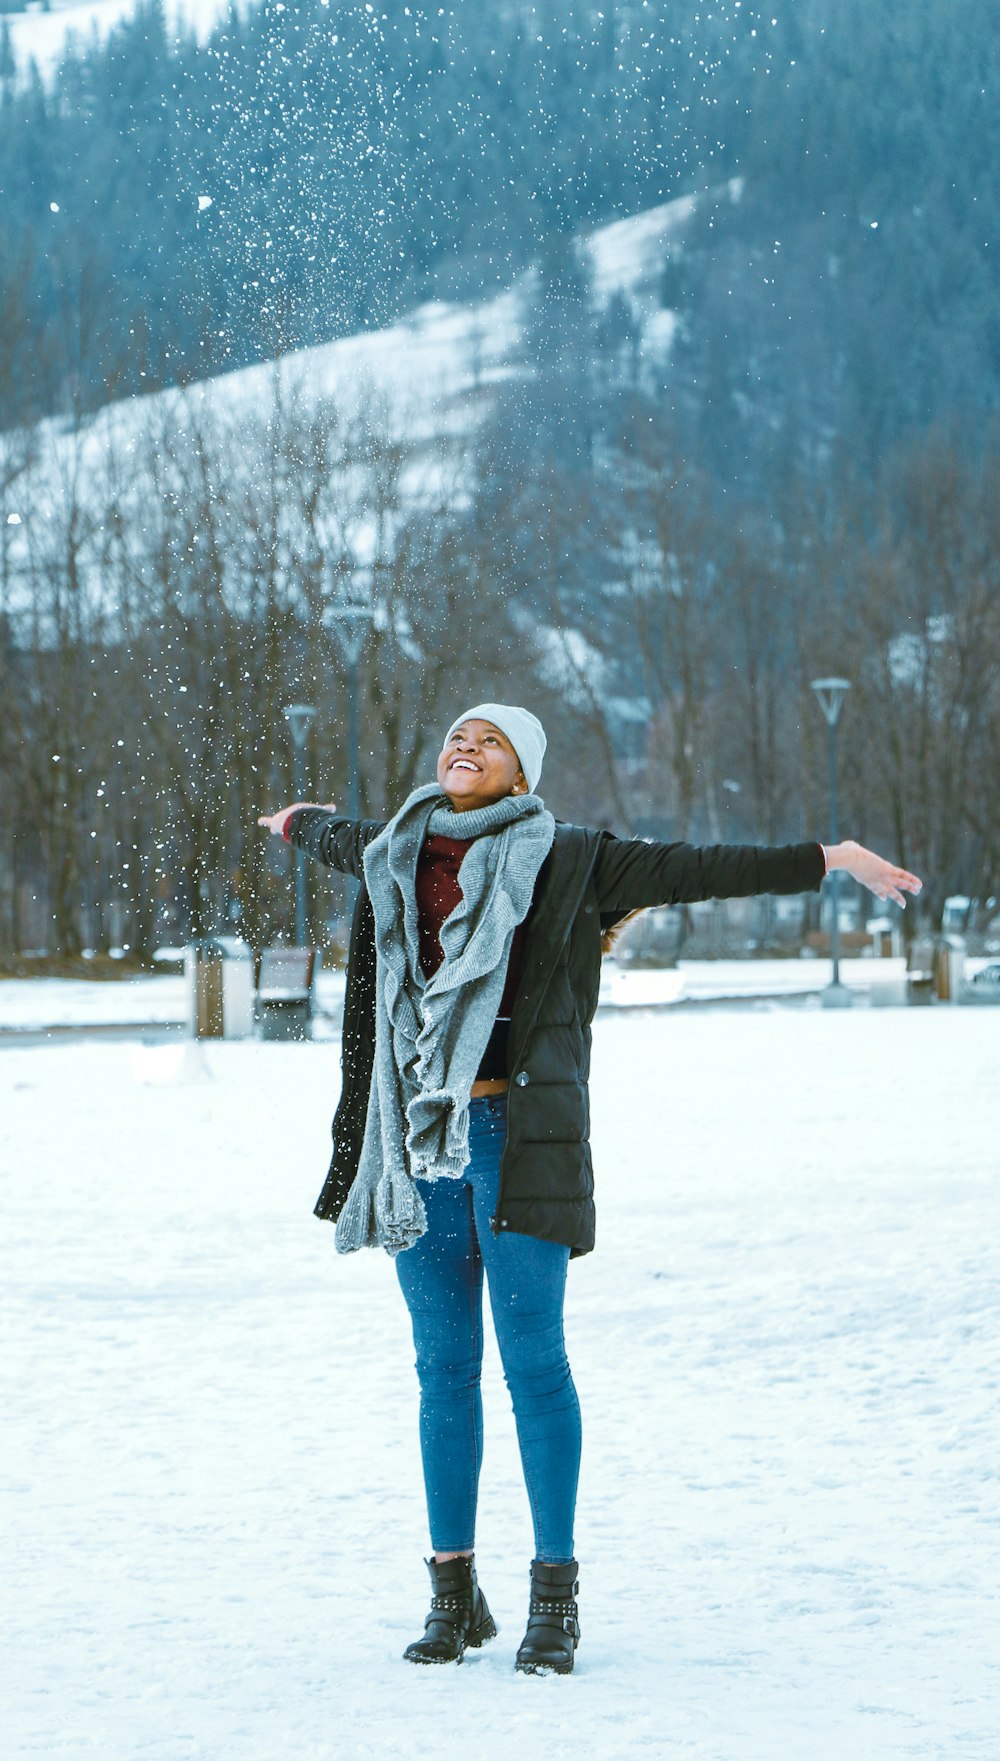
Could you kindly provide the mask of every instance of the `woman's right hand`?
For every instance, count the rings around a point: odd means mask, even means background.
[[[290,815],[294,812],[304,808],[317,808],[322,811],[332,812],[336,810],[336,804],[319,804],[304,802],[298,802],[281,809],[271,815],[259,815],[257,821],[258,825],[267,828],[274,836],[283,836],[285,825]]]
[[[906,904],[905,892],[916,895],[922,890],[923,882],[918,876],[895,865],[852,839],[827,848],[828,869],[844,869],[855,879],[870,890],[879,900],[891,899],[904,909]]]

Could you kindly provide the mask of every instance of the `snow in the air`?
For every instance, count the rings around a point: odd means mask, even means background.
[[[337,1046],[88,1042],[0,1050],[3,1402],[0,1723],[5,1761],[361,1761],[361,1757],[729,1761],[993,1761],[1000,1752],[1000,1409],[999,1011],[948,1008],[835,1012],[801,1004],[769,1010],[607,1012],[596,1021],[592,1099],[599,1247],[570,1267],[566,1332],[584,1412],[585,1453],[577,1534],[583,1638],[572,1678],[515,1677],[511,1662],[523,1629],[531,1537],[508,1400],[490,1337],[485,1378],[487,1435],[477,1559],[501,1637],[457,1668],[416,1671],[399,1654],[421,1629],[428,1587],[411,1338],[391,1263],[382,1253],[337,1258],[331,1228],[313,1218],[337,1082]]]

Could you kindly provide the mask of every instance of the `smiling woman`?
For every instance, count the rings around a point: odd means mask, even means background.
[[[881,898],[919,891],[920,880],[855,844],[700,847],[619,839],[605,831],[556,823],[537,794],[546,742],[540,721],[521,706],[478,704],[450,726],[437,761],[436,782],[416,790],[388,823],[343,820],[332,810],[299,803],[259,821],[320,861],[362,880],[351,932],[342,1047],[343,1083],[333,1127],[334,1157],[315,1212],[335,1222],[338,1251],[381,1245],[393,1256],[412,1324],[420,1389],[420,1441],[431,1536],[432,1603],[423,1634],[404,1653],[414,1663],[449,1663],[496,1635],[474,1564],[476,1507],[483,1438],[480,1386],[484,1273],[516,1424],[535,1537],[528,1624],[514,1667],[529,1673],[570,1673],[580,1636],[573,1526],[580,1456],[580,1411],[563,1340],[563,1304],[568,1261],[593,1249],[595,1228],[587,1087],[603,938],[622,917],[650,905],[819,889],[828,867],[845,867]]]
[[[475,711],[449,731],[437,763],[437,779],[455,813],[470,812],[529,792],[529,783],[510,736]],[[416,884],[421,964],[426,975],[437,971],[445,956],[439,939],[442,925],[461,902],[460,868],[468,846],[465,839],[428,835],[417,866]],[[507,1088],[507,1043],[511,1013],[523,951],[524,927],[520,923],[515,927],[508,958],[506,979],[497,1015],[471,1088],[471,1099],[502,1094]],[[489,705],[508,725],[527,755],[523,761],[537,781],[544,750],[544,735],[535,718],[520,710],[521,726],[507,709]]]
[[[437,780],[448,797],[454,810],[459,812],[491,804],[505,796],[527,793],[529,788],[518,754],[508,736],[492,722],[476,714],[460,721],[449,733],[437,763]]]

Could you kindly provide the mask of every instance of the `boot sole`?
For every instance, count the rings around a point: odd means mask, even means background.
[[[469,1634],[455,1658],[439,1658],[414,1655],[404,1652],[402,1659],[418,1665],[435,1666],[446,1666],[453,1663],[458,1664],[462,1662],[466,1650],[481,1648],[484,1644],[497,1636],[498,1629],[492,1616]]]
[[[557,1674],[567,1675],[573,1672],[575,1659],[571,1658],[564,1663],[545,1663],[515,1662],[515,1672],[539,1675]]]
[[[543,1675],[554,1673],[564,1675],[573,1672],[579,1639],[574,1639],[572,1652],[551,1661],[547,1661],[529,1656],[522,1656],[519,1652],[515,1659],[515,1672]]]

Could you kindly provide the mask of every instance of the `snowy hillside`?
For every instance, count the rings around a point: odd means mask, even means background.
[[[51,8],[45,11],[39,3],[28,5],[23,10],[6,13],[4,17],[10,28],[12,48],[21,74],[32,60],[44,79],[55,74],[67,43],[72,36],[80,43],[95,38],[103,41],[114,27],[136,11],[138,0],[86,0],[82,3],[51,1]],[[167,0],[166,15],[170,23],[181,21],[194,29],[201,41],[206,37],[218,18],[230,10],[229,0]]]
[[[1,514],[10,528],[10,559],[16,570],[21,542],[27,555],[27,510],[36,518],[56,503],[67,481],[96,484],[135,477],[130,462],[142,436],[167,429],[176,436],[214,421],[234,431],[279,404],[287,416],[305,415],[323,401],[334,405],[341,420],[374,422],[403,449],[410,462],[401,487],[414,498],[440,494],[444,472],[453,494],[460,491],[462,451],[490,407],[491,394],[503,381],[532,371],[523,350],[523,325],[534,272],[529,272],[498,296],[477,304],[428,303],[391,326],[290,353],[279,359],[143,398],[131,397],[107,406],[73,435],[59,418],[43,423],[28,442],[35,459],[12,481]],[[697,198],[688,196],[595,229],[580,239],[581,256],[589,263],[596,305],[603,310],[616,294],[628,301],[639,331],[639,358],[648,370],[668,357],[676,320],[659,307],[656,290],[668,245],[691,215]],[[136,477],[132,486],[137,514],[148,488]],[[730,200],[739,200],[739,181],[727,186]],[[358,559],[364,562],[365,537],[357,534]]]

